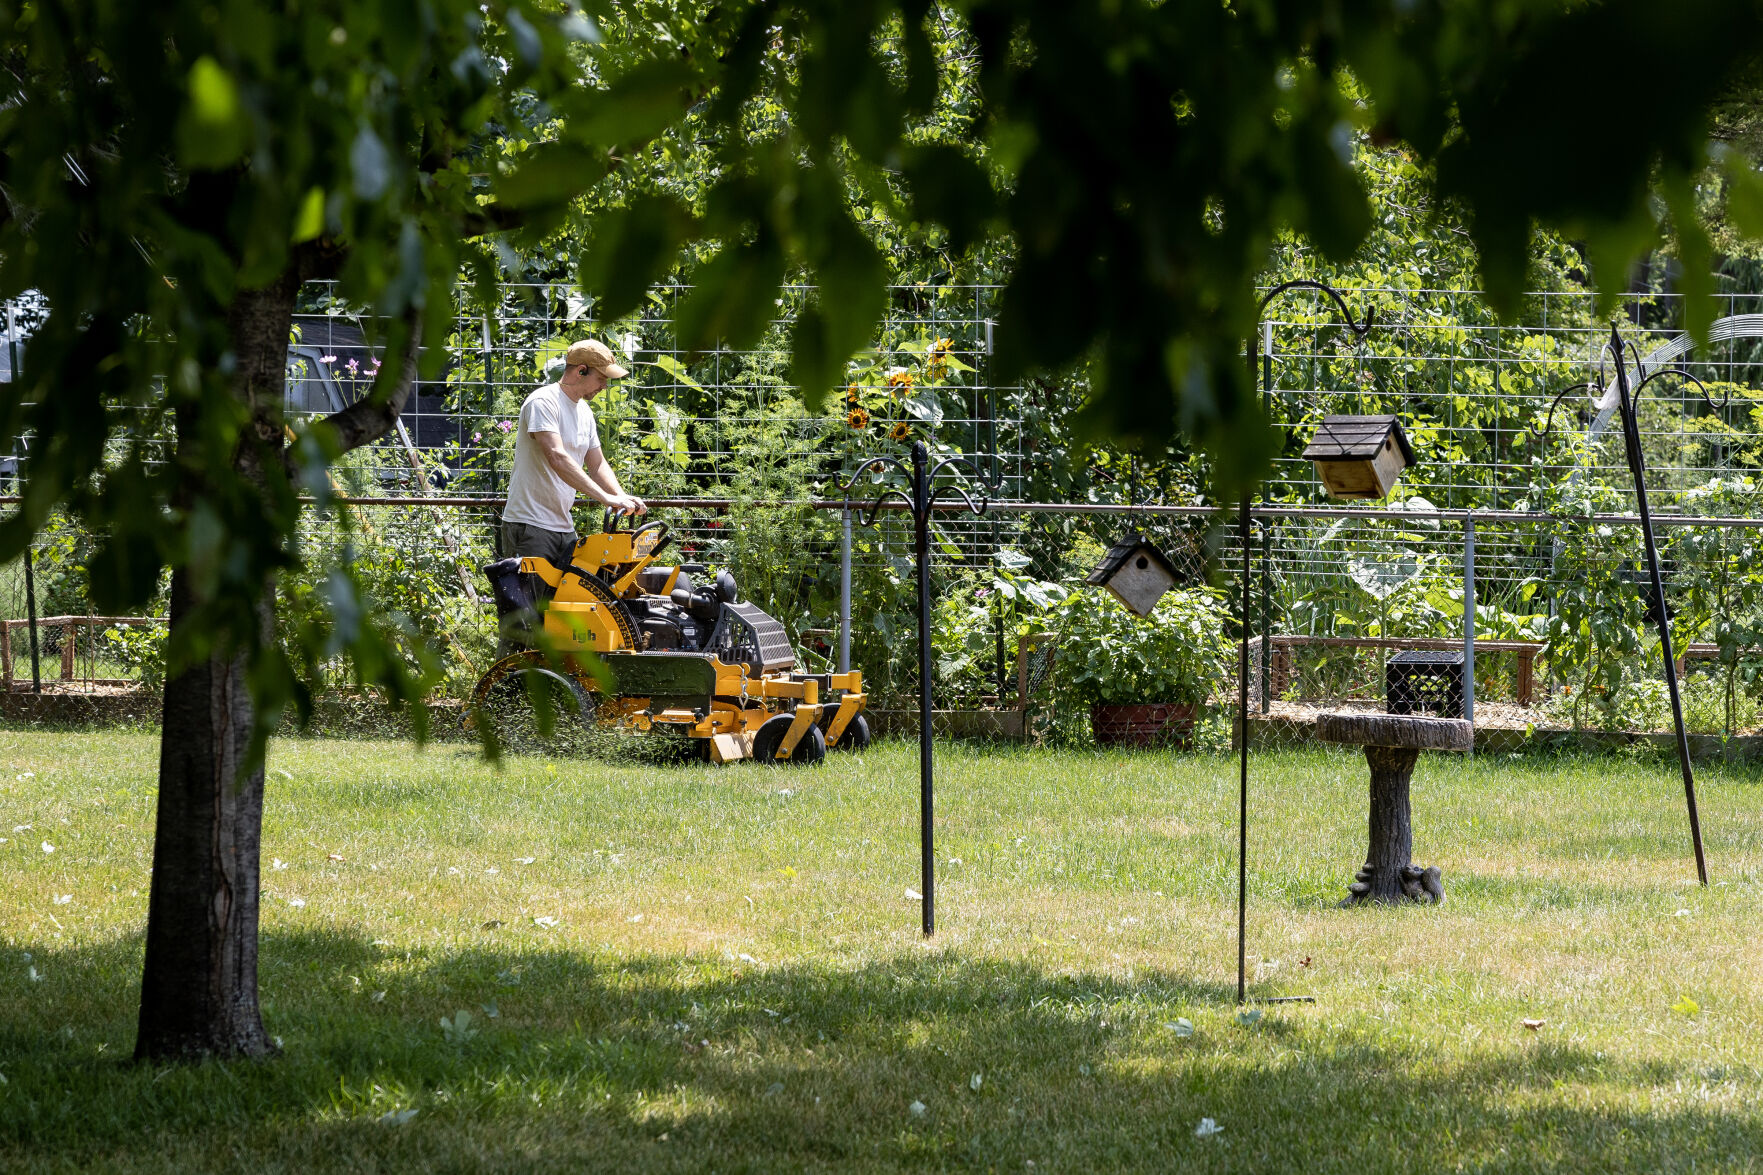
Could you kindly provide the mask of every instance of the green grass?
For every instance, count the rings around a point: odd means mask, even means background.
[[[266,1023],[286,1050],[274,1061],[163,1068],[131,1065],[157,750],[151,735],[3,732],[0,739],[0,1171],[849,1170],[1100,1171],[1759,1170],[1763,1165],[1763,783],[1708,769],[1699,780],[1713,887],[1697,889],[1675,764],[1555,758],[1425,758],[1415,779],[1416,860],[1442,866],[1451,899],[1441,908],[1334,910],[1364,852],[1364,760],[1346,752],[1266,752],[1254,760],[1249,952],[1256,996],[1314,994],[1316,1004],[1265,1005],[1252,1027],[1235,1021],[1235,761],[1222,758],[939,748],[939,934],[919,937],[916,747],[894,743],[808,771],[514,760],[498,771],[458,747],[290,739],[273,745],[265,832],[262,985]],[[440,1025],[463,1009],[474,1017],[463,1035]]]

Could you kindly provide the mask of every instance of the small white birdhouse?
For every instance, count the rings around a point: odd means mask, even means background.
[[[1303,455],[1314,462],[1319,478],[1330,495],[1342,499],[1382,499],[1395,483],[1403,469],[1416,463],[1415,454],[1396,416],[1325,416]]]
[[[1142,617],[1148,616],[1164,593],[1179,582],[1180,577],[1168,557],[1142,534],[1131,533],[1111,548],[1086,579],[1087,584],[1104,586],[1129,609]]]

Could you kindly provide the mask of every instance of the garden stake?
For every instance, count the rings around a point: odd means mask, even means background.
[[[921,863],[922,932],[927,938],[935,933],[934,844],[934,773],[932,732],[933,694],[930,633],[929,534],[930,514],[944,493],[958,498],[977,516],[985,513],[990,497],[983,494],[978,504],[960,486],[948,485],[931,489],[937,477],[958,466],[965,466],[988,494],[997,492],[997,482],[988,482],[968,458],[948,457],[931,466],[928,449],[922,441],[912,443],[910,471],[898,458],[883,456],[864,461],[842,487],[845,511],[850,511],[850,492],[864,473],[890,469],[910,478],[910,496],[894,486],[884,490],[867,504],[863,525],[873,525],[878,511],[892,498],[911,512],[914,524],[914,547],[918,601],[918,655],[920,675],[919,700],[920,707]]]
[[[1673,374],[1694,383],[1709,406],[1717,411],[1728,404],[1730,393],[1716,403],[1700,380],[1687,372],[1666,367],[1648,376],[1638,353],[1634,353],[1640,380],[1630,391],[1622,338],[1613,322],[1611,341],[1605,348],[1615,356],[1616,403],[1623,430],[1625,453],[1634,481],[1652,595],[1651,613],[1660,634],[1665,677],[1671,706],[1699,882],[1706,887],[1708,882],[1694,783],[1669,624],[1669,612],[1664,592],[1645,481],[1645,468],[1638,424],[1639,394],[1656,378]],[[1530,430],[1540,438],[1551,433],[1554,412],[1567,395],[1578,390],[1592,390],[1594,404],[1602,410],[1609,399],[1600,371],[1597,380],[1564,388],[1552,403],[1542,431]]]
[[[1248,696],[1252,585],[1252,545],[1251,496],[1255,486],[1245,481],[1239,508],[1239,524],[1242,561],[1238,716],[1237,721],[1240,752],[1239,809],[1239,879],[1237,943],[1237,1004],[1246,1002],[1246,887],[1247,809],[1250,739]],[[1262,316],[1273,299],[1294,289],[1315,289],[1329,296],[1338,307],[1349,329],[1361,339],[1371,330],[1372,320],[1369,311],[1363,324],[1356,323],[1341,293],[1330,285],[1310,279],[1298,279],[1278,284],[1261,299],[1256,312],[1255,329],[1250,332],[1247,354],[1250,389],[1254,389],[1258,373],[1258,356]],[[1264,646],[1262,653],[1264,660],[1270,653]],[[1266,382],[1271,386],[1271,373],[1269,369]]]
[[[1631,397],[1623,352],[1624,346],[1616,326],[1612,324],[1612,348],[1615,358],[1615,373],[1628,462],[1633,475],[1654,605],[1653,612],[1660,636],[1665,675],[1671,704],[1695,857],[1700,885],[1707,886],[1708,880],[1691,763],[1669,625],[1668,605],[1664,593],[1644,476],[1644,462],[1638,425],[1638,400],[1640,392],[1650,380],[1643,368],[1640,372],[1642,379]],[[1654,376],[1670,373],[1666,368]]]

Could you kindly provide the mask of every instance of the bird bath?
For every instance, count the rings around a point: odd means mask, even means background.
[[[1473,745],[1473,726],[1468,720],[1350,712],[1319,714],[1314,730],[1323,741],[1363,746],[1370,771],[1369,847],[1365,866],[1360,869],[1342,906],[1371,902],[1391,904],[1407,901],[1443,903],[1445,895],[1438,867],[1422,868],[1413,865],[1410,783],[1420,750],[1468,751]]]

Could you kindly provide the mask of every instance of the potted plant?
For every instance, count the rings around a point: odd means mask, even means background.
[[[1093,733],[1098,744],[1133,746],[1166,745],[1190,747],[1196,716],[1228,673],[1233,646],[1223,631],[1228,617],[1220,592],[1202,585],[1169,590],[1148,617],[1141,619],[1100,588],[1075,592],[1058,609],[1058,693],[1071,705],[1089,705]]]

